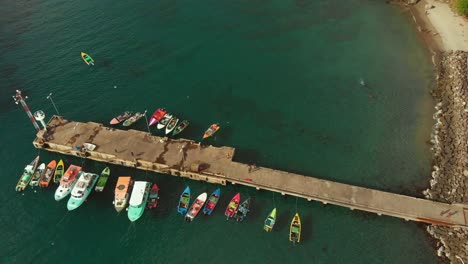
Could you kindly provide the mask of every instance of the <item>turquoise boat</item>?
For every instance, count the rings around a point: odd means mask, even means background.
[[[90,173],[82,173],[77,182],[74,186],[71,192],[71,196],[68,201],[67,205],[67,209],[70,211],[75,209],[82,205],[91,192],[98,179],[98,175]]]
[[[130,199],[128,211],[128,216],[129,220],[133,222],[139,219],[142,215],[146,207],[146,205],[148,198],[150,190],[150,183],[145,181],[135,181]]]

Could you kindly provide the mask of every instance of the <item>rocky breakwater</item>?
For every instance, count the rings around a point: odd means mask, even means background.
[[[457,51],[443,54],[438,66],[437,88],[434,92],[437,102],[434,116],[435,122],[431,136],[432,150],[434,155],[432,176],[429,189],[425,190],[424,194],[427,198],[444,202],[468,204],[468,77],[468,52]],[[428,226],[427,230],[437,241],[437,255],[446,257],[452,263],[468,263],[468,229],[439,226]]]

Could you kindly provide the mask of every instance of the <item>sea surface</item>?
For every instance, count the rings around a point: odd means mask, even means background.
[[[235,160],[351,184],[420,197],[430,177],[431,158],[428,144],[433,104],[428,92],[433,86],[433,69],[422,41],[418,39],[411,20],[402,10],[383,1],[359,0],[279,0],[195,1],[191,0],[121,1],[0,0],[0,173],[2,180],[0,187],[0,263],[382,263],[436,263],[437,259],[422,224],[289,197],[239,186],[223,186],[221,201],[212,217],[198,216],[193,223],[186,224],[176,210],[179,194],[189,184],[194,195],[212,191],[219,186],[111,165],[111,177],[103,193],[92,193],[85,204],[75,211],[67,212],[66,201],[56,202],[53,197],[56,185],[45,189],[29,188],[23,193],[15,193],[14,188],[24,167],[39,153],[43,162],[55,159],[80,165],[87,171],[99,173],[106,164],[39,151],[31,145],[36,133],[21,107],[14,104],[11,96],[20,88],[28,97],[28,104],[33,111],[42,109],[49,118],[56,112],[47,97],[50,92],[60,114],[73,121],[108,123],[111,118],[127,110],[152,112],[159,107],[165,107],[182,118],[191,120],[191,126],[180,136],[199,141],[206,127],[217,121],[223,128],[205,144],[236,147]],[[112,206],[113,192],[117,177],[122,175],[157,182],[161,189],[160,207],[153,211],[147,211],[136,223],[130,223],[125,213],[117,214]],[[244,223],[226,221],[223,212],[229,200],[237,192],[253,198],[253,209]],[[294,246],[288,242],[289,223],[297,210],[303,222],[303,243]],[[271,234],[261,230],[266,215],[275,205],[278,209],[277,224]],[[87,66],[80,57],[81,50],[95,58],[95,67]],[[146,131],[145,121],[141,121],[133,128]],[[153,135],[161,135],[161,131],[152,128]],[[367,84],[360,86],[361,77]]]

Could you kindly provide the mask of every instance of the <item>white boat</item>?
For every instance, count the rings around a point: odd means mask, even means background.
[[[79,207],[86,199],[89,195],[97,181],[98,177],[98,175],[84,172],[85,173],[82,173],[77,182],[74,186],[71,192],[71,196],[68,201],[67,205],[67,209],[70,211],[75,209]]]
[[[39,184],[40,179],[42,176],[44,172],[46,167],[45,163],[43,163],[39,165],[32,178],[29,184],[31,185],[29,186],[38,186]]]
[[[146,204],[148,199],[150,188],[151,183],[144,181],[135,181],[129,203],[128,214],[128,216],[129,220],[133,222],[139,219],[142,215],[146,207]]]
[[[159,121],[157,125],[157,129],[161,129],[165,127],[169,122],[172,119],[173,115],[168,113],[166,114],[165,114],[163,118]]]
[[[177,125],[177,124],[179,120],[178,118],[174,116],[169,122],[166,127],[165,133],[168,134],[172,132]]]
[[[188,222],[194,221],[193,220],[201,210],[207,198],[207,192],[200,194],[193,203],[189,210],[187,212],[185,219]]]
[[[81,174],[81,167],[74,165],[70,165],[70,166],[61,178],[59,187],[57,189],[54,196],[56,201],[59,201],[64,198],[70,193],[74,186],[77,180]]]

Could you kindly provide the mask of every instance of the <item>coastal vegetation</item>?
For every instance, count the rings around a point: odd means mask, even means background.
[[[456,0],[454,5],[456,9],[461,15],[468,16],[468,0]]]

